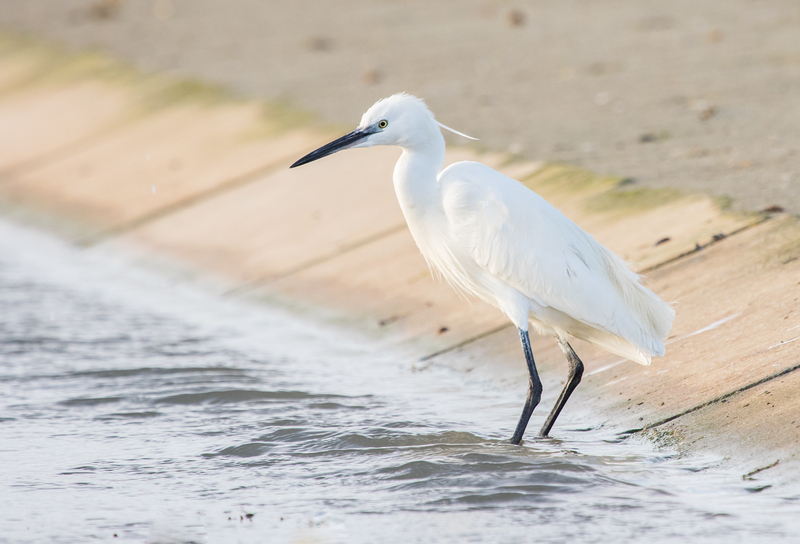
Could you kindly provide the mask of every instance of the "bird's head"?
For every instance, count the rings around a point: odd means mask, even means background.
[[[296,161],[290,168],[297,167],[332,154],[343,149],[366,147],[377,145],[394,145],[411,148],[428,145],[434,139],[442,140],[439,126],[463,136],[470,137],[457,132],[437,122],[423,100],[403,92],[378,101],[365,112],[357,129],[327,144]]]

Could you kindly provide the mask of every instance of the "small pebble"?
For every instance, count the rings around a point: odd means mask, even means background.
[[[121,0],[100,0],[95,3],[89,8],[89,12],[92,17],[96,19],[100,19],[104,20],[114,18],[117,14],[121,6]]]
[[[521,27],[525,25],[526,21],[526,15],[522,10],[518,9],[512,9],[508,15],[508,22],[511,27]]]
[[[320,52],[332,50],[333,46],[333,42],[330,38],[322,36],[315,36],[308,40],[308,49],[312,51],[316,51]]]
[[[654,246],[658,246],[668,242],[672,240],[671,239],[670,237],[665,237],[663,238],[658,240],[654,245]]]
[[[382,78],[380,72],[374,69],[370,69],[365,71],[362,76],[362,82],[368,86],[372,86],[380,82]]]

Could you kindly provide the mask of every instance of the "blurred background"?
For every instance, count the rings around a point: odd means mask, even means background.
[[[342,0],[335,2],[302,0],[2,0],[0,23],[5,29],[30,31],[80,48],[98,47],[148,70],[166,70],[215,82],[254,97],[283,100],[319,115],[325,121],[352,126],[375,100],[402,90],[423,97],[442,122],[481,139],[479,145],[532,158],[567,162],[600,172],[633,178],[637,183],[733,197],[735,207],[756,210],[774,206],[800,212],[800,4],[792,0],[678,0],[670,2],[631,0],[582,1],[424,0]]]
[[[0,0],[0,460],[0,542],[213,542],[383,542],[397,534],[406,542],[531,542],[676,542],[797,542],[800,357],[800,225],[800,194],[800,3],[795,0],[338,0]],[[398,149],[379,148],[341,153],[297,170],[288,165],[353,126],[376,100],[403,91],[423,97],[442,123],[481,139],[471,143],[450,134],[449,160],[478,159],[531,187],[647,276],[647,285],[679,310],[666,355],[647,369],[575,343],[588,369],[552,440],[530,440],[522,449],[507,443],[528,384],[516,331],[498,311],[466,301],[432,278],[407,229],[389,180]],[[563,356],[551,337],[535,337],[533,349],[546,387],[535,417],[543,419],[565,376]],[[58,239],[20,225],[28,222],[59,234]]]

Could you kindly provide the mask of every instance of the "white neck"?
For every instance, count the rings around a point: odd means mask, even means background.
[[[403,152],[394,169],[393,180],[397,197],[406,220],[416,238],[415,227],[421,221],[430,220],[443,214],[441,190],[437,180],[438,175],[444,163],[445,145],[444,140],[439,130],[437,126],[425,138],[411,144],[402,146]]]

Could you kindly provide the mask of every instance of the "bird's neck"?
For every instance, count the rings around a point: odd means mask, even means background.
[[[437,178],[444,162],[445,143],[437,128],[435,137],[429,139],[424,146],[403,147],[403,152],[394,169],[393,181],[398,200],[404,215],[413,233],[415,225],[424,220],[443,214],[441,190]]]

